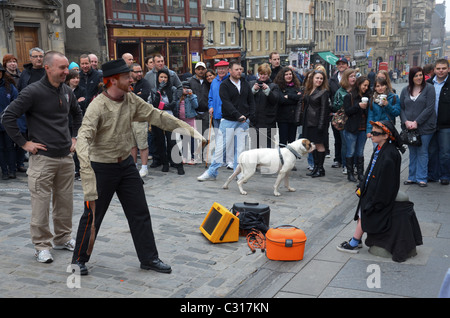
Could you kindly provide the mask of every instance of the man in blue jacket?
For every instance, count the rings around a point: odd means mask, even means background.
[[[253,94],[250,86],[248,82],[241,78],[242,70],[242,66],[236,61],[229,62],[229,69],[230,73],[229,77],[222,82],[219,89],[219,96],[222,102],[222,117],[218,131],[215,150],[212,163],[207,171],[197,178],[198,181],[215,181],[218,174],[218,168],[223,164],[223,150],[225,145],[228,157],[231,157],[234,151],[234,168],[235,170],[237,166],[237,157],[244,151],[249,127],[250,121],[254,122],[255,110],[255,104]],[[234,143],[236,135],[236,152]]]

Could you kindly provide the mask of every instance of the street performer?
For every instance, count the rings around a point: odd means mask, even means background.
[[[94,99],[90,104],[85,114],[82,125],[78,133],[76,150],[80,161],[81,168],[80,172],[84,194],[84,212],[80,220],[72,262],[80,267],[80,275],[88,275],[88,270],[85,263],[89,261],[94,241],[99,230],[104,216],[115,192],[121,203],[128,221],[133,240],[142,269],[151,270],[167,273],[171,273],[171,267],[159,259],[153,232],[150,214],[146,200],[142,180],[131,156],[132,134],[131,121],[146,121],[165,130],[172,131],[178,128],[182,128],[193,137],[205,143],[205,139],[189,125],[166,112],[158,110],[138,96],[131,92],[132,77],[130,75],[130,70],[123,59],[119,59],[102,64],[103,78],[105,86],[105,91]]]

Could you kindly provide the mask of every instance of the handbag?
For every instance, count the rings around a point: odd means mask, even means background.
[[[341,108],[334,114],[331,120],[331,123],[336,130],[343,130],[346,122],[347,122],[348,117],[345,113],[344,108]]]
[[[401,140],[402,138],[403,143],[408,145],[411,146],[415,146],[420,147],[422,144],[421,137],[415,128],[410,130],[408,129],[403,129],[400,135]]]
[[[158,104],[158,109],[163,110],[165,105],[165,104],[162,100],[162,96],[160,92],[158,91],[156,92],[158,93],[160,97],[159,106]]]

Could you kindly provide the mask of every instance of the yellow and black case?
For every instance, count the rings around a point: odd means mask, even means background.
[[[239,240],[239,219],[232,213],[220,204],[215,201],[210,210],[200,226],[200,230],[205,236],[209,240],[213,243],[235,242]]]

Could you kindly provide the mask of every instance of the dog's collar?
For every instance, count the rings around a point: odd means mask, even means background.
[[[295,150],[288,144],[287,146],[286,144],[286,148],[290,150],[294,155],[297,159],[301,159],[300,153],[299,155],[298,152]]]
[[[278,145],[283,146],[289,150],[297,159],[301,159],[301,155],[294,149],[288,144],[289,145],[280,144]],[[284,164],[284,160],[283,159],[280,151],[280,147],[278,148],[279,150],[279,154],[282,164]]]

